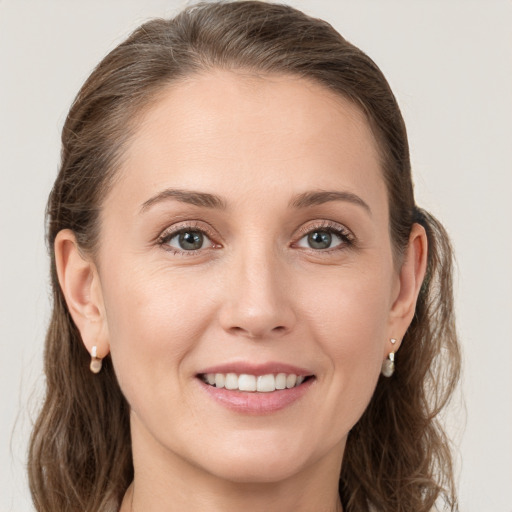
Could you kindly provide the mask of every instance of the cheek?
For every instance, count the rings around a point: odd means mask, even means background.
[[[338,426],[343,421],[343,428],[351,428],[363,413],[373,393],[381,368],[383,352],[388,332],[391,297],[391,285],[389,274],[380,268],[363,272],[353,271],[340,274],[336,280],[332,279],[326,281],[321,288],[317,287],[318,292],[310,295],[305,301],[303,309],[308,315],[308,322],[314,331],[313,335],[325,355],[328,371],[325,377],[328,381],[326,403],[330,404],[333,424]]]
[[[211,320],[211,312],[208,303],[200,286],[190,286],[190,280],[182,279],[176,273],[171,277],[169,272],[160,272],[150,273],[132,268],[131,271],[119,267],[108,273],[105,286],[105,303],[109,332],[112,358],[121,388],[130,403],[134,406],[138,395],[145,393],[155,396],[160,393],[170,396],[168,388],[175,388],[179,373],[174,371],[193,349],[199,337]]]
[[[305,283],[309,293],[301,293],[304,299],[303,310],[310,318],[310,323],[315,326],[319,339],[329,347],[328,353],[343,359],[351,353],[361,353],[362,357],[369,348],[378,346],[380,354],[385,340],[384,336],[387,329],[391,304],[391,286],[390,273],[379,265],[375,268],[355,269],[342,269],[337,275],[329,276],[320,281],[316,278],[314,283]]]

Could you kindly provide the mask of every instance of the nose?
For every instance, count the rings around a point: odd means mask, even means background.
[[[231,334],[254,339],[267,339],[280,337],[290,332],[296,323],[296,317],[293,305],[292,283],[290,279],[290,272],[285,268],[287,263],[280,261],[270,248],[260,248],[256,250],[246,250],[234,257],[230,264],[226,281],[225,298],[220,313],[220,322],[223,329]]]

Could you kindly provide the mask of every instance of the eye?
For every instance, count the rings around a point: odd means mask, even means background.
[[[335,245],[339,245],[341,243],[340,238],[330,232],[324,231],[316,231],[307,235],[307,242],[310,247],[317,249],[323,249],[332,248],[333,238],[335,239]]]
[[[213,247],[213,243],[207,235],[203,231],[196,229],[181,229],[181,230],[166,234],[160,239],[160,243],[176,250],[181,251],[196,251],[202,249]]]
[[[341,237],[336,234],[326,230],[315,230],[306,235],[299,240],[298,245],[300,247],[306,247],[319,250],[323,250],[332,248],[337,246],[342,243]]]
[[[353,237],[349,231],[341,226],[332,226],[321,226],[310,229],[300,238],[296,244],[299,247],[317,250],[326,250],[345,247],[351,245],[353,241]]]

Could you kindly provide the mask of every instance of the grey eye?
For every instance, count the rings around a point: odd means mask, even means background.
[[[211,246],[212,244],[208,237],[200,231],[188,230],[184,230],[174,235],[169,239],[168,244],[170,246],[181,250],[188,251],[203,249],[206,246]]]
[[[307,236],[309,247],[317,249],[326,249],[330,247],[332,239],[331,233],[319,231],[314,231],[316,232],[311,233]]]
[[[340,236],[334,232],[325,229],[323,230],[315,230],[309,233],[300,239],[298,243],[299,246],[309,248],[320,250],[330,249],[339,245],[343,242]]]

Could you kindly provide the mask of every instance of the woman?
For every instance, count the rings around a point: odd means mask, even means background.
[[[414,203],[405,125],[391,90],[377,66],[324,22],[312,19],[289,7],[257,2],[198,4],[170,20],[153,20],[139,28],[100,63],[78,94],[64,127],[61,169],[48,203],[48,239],[52,250],[53,314],[46,345],[47,398],[32,437],[29,466],[32,493],[37,510],[137,511],[170,510],[428,511],[443,499],[450,510],[457,510],[450,453],[436,416],[447,401],[459,376],[459,356],[452,309],[450,246],[442,226]]]

